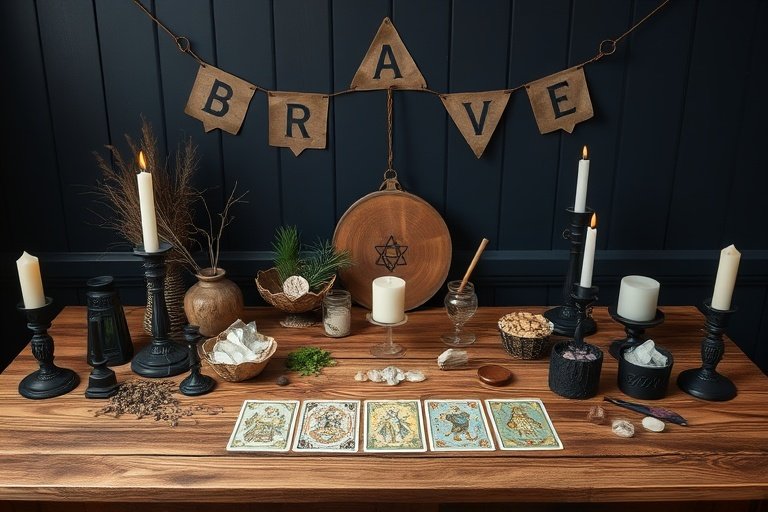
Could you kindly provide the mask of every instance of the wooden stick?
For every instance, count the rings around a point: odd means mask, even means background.
[[[458,293],[462,292],[468,281],[471,273],[478,262],[481,255],[489,241],[487,238],[483,238],[463,278],[459,288]]]

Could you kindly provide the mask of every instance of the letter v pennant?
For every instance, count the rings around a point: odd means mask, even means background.
[[[501,118],[511,95],[511,91],[507,90],[448,94],[439,96],[445,107],[477,158],[481,157]]]

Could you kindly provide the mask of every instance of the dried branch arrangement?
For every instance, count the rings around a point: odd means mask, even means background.
[[[132,244],[137,245],[142,242],[142,230],[139,197],[136,176],[138,169],[136,157],[141,150],[144,154],[147,165],[147,171],[152,173],[158,231],[159,236],[173,245],[169,261],[181,264],[194,274],[207,273],[215,275],[218,269],[221,241],[224,230],[234,219],[231,210],[234,205],[242,201],[247,192],[236,196],[237,183],[233,188],[221,212],[214,216],[209,208],[203,193],[191,184],[199,163],[197,147],[189,137],[178,147],[175,155],[173,172],[169,171],[167,162],[160,162],[157,146],[157,141],[150,123],[142,117],[141,140],[136,144],[129,135],[124,135],[134,157],[127,160],[115,146],[107,145],[115,165],[97,153],[93,153],[104,178],[97,182],[95,192],[99,202],[108,209],[109,215],[98,214],[102,226],[115,231]],[[202,228],[194,223],[195,206],[199,201],[206,212],[207,226]],[[194,256],[195,249],[203,249],[207,258],[207,269],[200,265]]]
[[[127,160],[115,146],[107,145],[114,164],[95,151],[96,163],[104,176],[96,183],[95,192],[98,202],[107,208],[109,215],[95,213],[99,218],[101,226],[113,230],[134,246],[142,243],[142,231],[139,196],[136,175],[138,171],[137,156],[139,151],[143,151],[147,165],[147,171],[152,173],[159,236],[175,245],[168,260],[184,263],[183,254],[194,246],[194,235],[197,231],[193,221],[194,203],[200,199],[200,193],[191,185],[198,163],[197,148],[189,137],[177,148],[173,173],[168,169],[167,162],[161,162],[157,147],[157,141],[150,123],[142,117],[141,138],[137,143],[126,133],[125,138],[133,155]]]

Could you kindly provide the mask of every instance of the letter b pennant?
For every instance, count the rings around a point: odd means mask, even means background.
[[[526,89],[540,133],[545,134],[561,128],[571,134],[575,125],[593,117],[594,113],[583,68],[579,67],[574,67],[527,84]]]
[[[236,136],[241,127],[250,102],[255,91],[255,86],[246,81],[210,65],[199,66],[197,76],[184,111],[188,115],[201,121],[206,132],[219,128]]]
[[[296,157],[306,148],[321,149],[326,148],[328,106],[329,100],[327,95],[320,94],[285,92],[268,92],[269,114],[269,145],[279,147],[289,147]]]

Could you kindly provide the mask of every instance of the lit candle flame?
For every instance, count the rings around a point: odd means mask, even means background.
[[[597,225],[597,218],[596,213],[593,213],[592,217],[591,218],[590,227],[593,229],[595,229]]]
[[[588,152],[587,147],[585,144],[583,147],[582,155],[582,159],[586,160],[587,158],[588,160]]]
[[[139,166],[142,171],[146,171],[146,161],[144,156],[143,151],[139,151],[138,156],[138,162]]]

